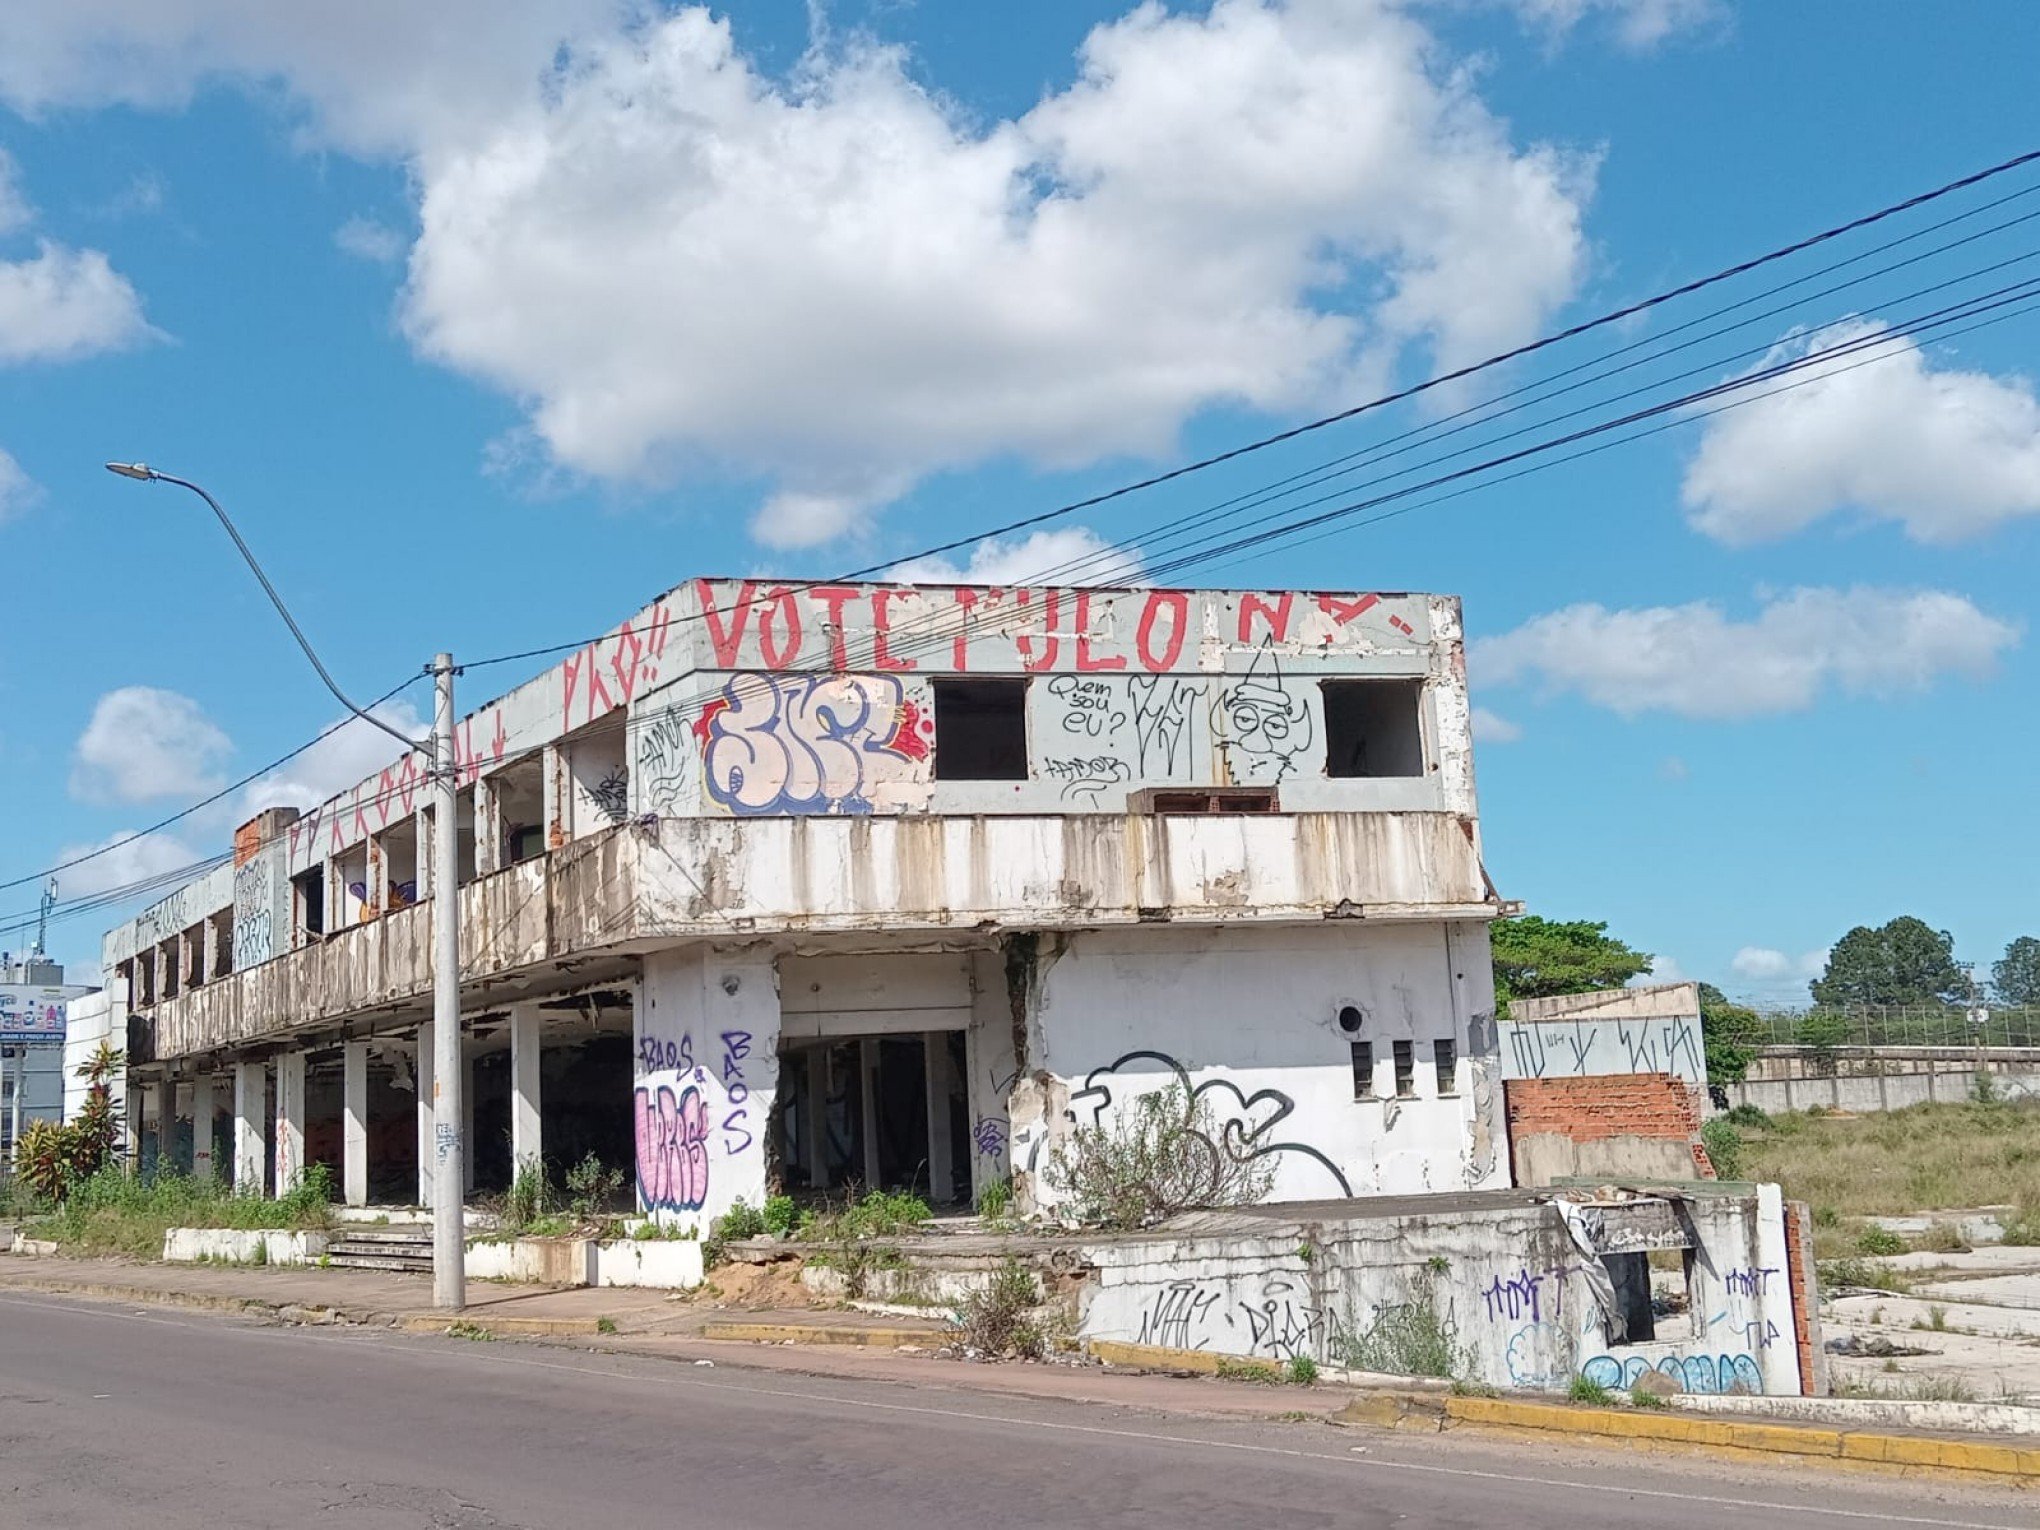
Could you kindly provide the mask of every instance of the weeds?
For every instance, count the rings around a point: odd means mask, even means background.
[[[1615,1393],[1602,1384],[1584,1375],[1575,1375],[1569,1385],[1567,1393],[1568,1400],[1577,1405],[1600,1407],[1613,1406],[1616,1400]]]
[[[957,1308],[957,1321],[966,1345],[992,1357],[1038,1358],[1046,1351],[1047,1334],[1031,1315],[1039,1297],[1034,1276],[1019,1260],[1008,1258],[988,1282],[969,1294]]]
[[[612,1317],[606,1316],[599,1316],[596,1321],[596,1332],[601,1335],[615,1335],[618,1331],[618,1325]]]
[[[1318,1379],[1319,1367],[1312,1357],[1305,1355],[1296,1355],[1289,1360],[1284,1370],[1284,1380],[1292,1385],[1307,1386],[1314,1385]]]
[[[303,1230],[325,1227],[332,1198],[331,1175],[324,1165],[311,1165],[287,1194],[272,1201],[251,1192],[236,1192],[214,1179],[198,1179],[167,1169],[145,1177],[129,1175],[121,1166],[108,1166],[75,1185],[57,1209],[37,1225],[37,1234],[86,1254],[119,1254],[146,1260],[160,1259],[165,1233],[172,1227]]]
[[[1718,1117],[1703,1123],[1700,1133],[1703,1146],[1718,1178],[1722,1180],[1738,1180],[1743,1177],[1744,1159],[1744,1141],[1736,1125],[1725,1117]]]
[[[1217,1359],[1215,1374],[1218,1379],[1271,1385],[1280,1384],[1283,1379],[1282,1372],[1270,1363],[1222,1356]]]
[[[976,1203],[977,1214],[988,1222],[1003,1222],[1009,1215],[1012,1199],[1012,1187],[1009,1180],[995,1179],[988,1182],[979,1192]]]
[[[553,1210],[554,1194],[542,1160],[530,1158],[519,1164],[504,1202],[503,1221],[506,1229],[521,1233]]]
[[[1671,1406],[1665,1397],[1655,1392],[1640,1390],[1633,1390],[1628,1394],[1631,1407],[1647,1410],[1660,1410],[1667,1409]]]
[[[1259,1204],[1273,1187],[1273,1162],[1237,1156],[1211,1106],[1179,1083],[1145,1095],[1120,1108],[1102,1125],[1076,1128],[1056,1143],[1047,1171],[1048,1180],[1064,1193],[1066,1211],[1079,1222],[1120,1231],[1152,1226],[1184,1210]]]
[[[476,1342],[493,1342],[496,1336],[492,1331],[480,1324],[467,1319],[456,1319],[447,1326],[445,1333],[449,1337]]]
[[[1470,1369],[1470,1356],[1461,1348],[1455,1326],[1439,1312],[1431,1279],[1420,1280],[1409,1302],[1377,1310],[1372,1321],[1364,1330],[1345,1329],[1334,1335],[1333,1352],[1348,1368],[1391,1374],[1452,1378]]]
[[[761,1216],[765,1231],[776,1237],[788,1237],[805,1228],[812,1219],[811,1214],[800,1208],[790,1195],[778,1194],[768,1198],[763,1206]]]
[[[1862,1258],[1851,1257],[1832,1260],[1818,1261],[1816,1266],[1818,1279],[1822,1288],[1830,1291],[1845,1287],[1880,1290],[1901,1294],[1910,1289],[1910,1282],[1904,1274],[1872,1263]]]
[[[1834,1395],[1842,1397],[1869,1398],[1904,1401],[1947,1402],[1973,1402],[1977,1400],[1975,1392],[1965,1381],[1957,1377],[1919,1376],[1909,1378],[1895,1386],[1877,1382],[1837,1380],[1833,1388]]]
[[[619,1200],[625,1181],[624,1171],[607,1165],[592,1151],[565,1173],[564,1180],[569,1214],[577,1220],[586,1221],[602,1216]]]
[[[1873,1224],[1864,1228],[1856,1240],[1857,1249],[1863,1255],[1877,1257],[1901,1255],[1909,1251],[1909,1246],[1904,1238],[1888,1229]]]

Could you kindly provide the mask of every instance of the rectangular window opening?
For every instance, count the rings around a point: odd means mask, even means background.
[[[1421,720],[1422,680],[1329,680],[1321,682],[1326,734],[1326,775],[1335,778],[1390,778],[1421,777],[1426,772]]]
[[[1679,1342],[1694,1339],[1698,1333],[1691,1297],[1692,1249],[1675,1248],[1602,1255],[1602,1260],[1614,1287],[1616,1311],[1627,1331],[1611,1343]]]
[[[1273,788],[1200,788],[1196,789],[1149,789],[1135,793],[1130,800],[1134,811],[1162,815],[1271,814],[1279,811],[1279,800]]]
[[[292,879],[295,923],[303,944],[303,937],[317,939],[324,934],[325,875],[326,867],[322,864]]]
[[[1364,1041],[1351,1042],[1351,1059],[1354,1097],[1357,1101],[1374,1097],[1374,1061],[1372,1044]]]
[[[973,781],[1028,780],[1025,679],[940,679],[933,681],[935,734],[932,771],[936,780]]]
[[[1414,1095],[1415,1062],[1413,1042],[1400,1040],[1393,1043],[1395,1082],[1395,1091],[1398,1098],[1408,1098]]]
[[[1434,1063],[1436,1074],[1436,1093],[1441,1096],[1456,1094],[1456,1042],[1451,1039],[1440,1039],[1433,1042]]]

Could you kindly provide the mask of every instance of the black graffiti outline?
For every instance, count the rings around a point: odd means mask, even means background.
[[[1306,1144],[1291,1142],[1263,1142],[1263,1138],[1295,1111],[1294,1099],[1279,1090],[1264,1087],[1249,1096],[1227,1078],[1215,1078],[1194,1085],[1187,1069],[1176,1060],[1158,1052],[1137,1049],[1086,1075],[1083,1089],[1071,1094],[1069,1115],[1074,1121],[1078,1102],[1096,1100],[1092,1118],[1112,1106],[1113,1094],[1099,1079],[1119,1073],[1128,1063],[1141,1060],[1155,1062],[1174,1074],[1193,1106],[1209,1094],[1221,1091],[1230,1094],[1238,1106],[1241,1118],[1228,1118],[1221,1124],[1221,1142],[1208,1144],[1215,1153],[1221,1151],[1238,1164],[1293,1152],[1315,1160],[1332,1175],[1345,1199],[1354,1195],[1345,1173],[1323,1152]],[[1257,1107],[1272,1104],[1275,1110],[1250,1133],[1245,1128]]]

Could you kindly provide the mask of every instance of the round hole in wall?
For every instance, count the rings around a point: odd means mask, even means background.
[[[1349,1004],[1341,1007],[1337,1014],[1337,1023],[1341,1031],[1350,1035],[1357,1034],[1362,1028],[1364,1021],[1363,1013],[1357,1006]]]

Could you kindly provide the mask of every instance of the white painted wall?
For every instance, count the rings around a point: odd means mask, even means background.
[[[1051,1170],[1055,1142],[1075,1125],[1100,1124],[1142,1097],[1182,1081],[1213,1108],[1229,1139],[1274,1166],[1272,1201],[1491,1187],[1507,1184],[1498,1093],[1492,1086],[1492,999],[1484,934],[1448,938],[1445,924],[1378,926],[1340,922],[1278,929],[1142,929],[1085,933],[1042,944],[1036,991],[1028,1000],[1027,1056],[1010,1102],[1010,1161],[1034,1204],[1052,1208],[1062,1197]],[[1374,1050],[1373,1097],[1356,1099],[1351,1045],[1359,1039]],[[1432,1042],[1450,1039],[1458,1056],[1449,1089],[1439,1088]],[[1396,1098],[1394,1043],[1412,1045],[1413,1088]],[[1341,1031],[1337,1016],[1346,1005],[1358,1007],[1364,1019],[1357,1037]],[[989,1053],[999,1045],[997,1018],[987,1014]]]

